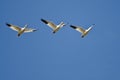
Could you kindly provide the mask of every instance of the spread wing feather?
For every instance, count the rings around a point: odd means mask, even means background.
[[[22,30],[21,29],[20,27],[10,24],[6,23],[7,26],[13,30],[18,31]]]
[[[56,27],[56,25],[52,22],[47,20],[41,19],[42,23],[43,22],[53,29],[57,28]]]
[[[28,32],[32,32],[36,31],[36,29],[28,28],[26,28],[24,32],[27,33]]]
[[[77,31],[82,33],[86,32],[85,31],[82,27],[70,25],[70,27],[71,27]]]

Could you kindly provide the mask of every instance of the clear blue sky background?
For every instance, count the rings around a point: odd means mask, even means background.
[[[0,37],[1,35],[0,42],[0,80],[120,80],[120,23],[120,0],[0,0]],[[18,39],[17,32],[10,30],[5,24],[6,22],[17,25],[22,27],[26,24],[29,24],[29,27],[35,28],[40,30],[33,33],[28,33],[21,35]],[[40,21],[41,18],[49,20],[54,22],[57,24],[63,21],[69,24],[63,28],[55,34],[52,34],[52,30]],[[72,24],[75,25],[82,26],[87,29],[92,23],[96,24],[96,25],[85,38],[81,38],[79,33],[68,26]]]

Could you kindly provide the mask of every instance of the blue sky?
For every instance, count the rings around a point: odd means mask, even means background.
[[[0,80],[120,80],[120,35],[119,37],[120,31],[119,32],[120,26],[120,1],[118,0],[62,0],[1,0],[0,5],[0,33],[1,38],[0,43]],[[6,22],[20,26],[27,24],[31,27],[39,30],[33,33],[28,33],[24,34],[17,38],[17,32],[10,30],[5,24]],[[57,24],[63,21],[69,24],[63,28],[55,34],[52,34],[52,30],[40,21],[41,18],[49,20],[54,22]],[[86,37],[82,39],[79,33],[68,26],[72,24],[73,25],[83,26],[84,28],[88,28],[92,24],[96,24],[95,26]]]

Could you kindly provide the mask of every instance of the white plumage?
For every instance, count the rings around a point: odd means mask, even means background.
[[[77,31],[82,33],[82,37],[81,35],[82,38],[87,35],[90,30],[92,29],[95,24],[91,25],[88,29],[83,29],[82,27],[70,25],[70,27],[71,27]]]
[[[18,36],[19,36],[24,33],[32,32],[36,31],[36,29],[28,28],[27,29],[28,25],[26,24],[22,29],[21,27],[10,24],[6,23],[7,26],[13,30],[18,32]]]
[[[53,33],[55,33],[61,28],[66,25],[62,22],[60,24],[56,25],[52,22],[44,19],[41,19],[42,22],[46,24],[51,28],[53,29]]]

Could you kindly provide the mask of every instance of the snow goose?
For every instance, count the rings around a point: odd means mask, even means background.
[[[18,38],[21,34],[31,32],[37,31],[35,30],[37,29],[27,28],[29,26],[26,24],[22,29],[21,27],[10,24],[6,23],[7,26],[13,30],[18,32]]]
[[[56,25],[52,22],[44,19],[41,19],[42,22],[46,24],[51,28],[53,29],[53,33],[55,33],[61,28],[66,25],[62,22],[60,24]]]
[[[82,33],[81,37],[84,38],[84,36],[86,36],[91,29],[92,29],[95,24],[91,25],[88,29],[84,29],[81,27],[70,25],[70,27],[71,27],[77,31]]]

